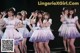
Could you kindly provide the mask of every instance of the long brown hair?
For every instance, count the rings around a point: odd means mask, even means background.
[[[69,13],[70,11],[71,11],[75,12],[72,14],[72,18],[74,18],[76,16],[76,12],[74,8],[70,8]],[[70,14],[70,13],[68,15],[69,18]]]
[[[23,12],[24,12],[24,21],[27,17],[27,12],[24,10],[20,11]],[[23,15],[22,14],[22,16],[23,16]]]
[[[47,22],[50,18],[50,14],[48,12],[45,12],[44,16],[43,14],[43,21],[45,19],[44,17],[46,14],[49,18],[48,17]]]
[[[38,13],[38,15],[41,14],[42,15],[41,22],[43,17],[43,12],[42,11],[38,11],[37,15]],[[36,21],[36,25],[37,27],[37,23],[38,23],[40,18],[37,16]]]

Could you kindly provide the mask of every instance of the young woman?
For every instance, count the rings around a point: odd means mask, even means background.
[[[59,29],[58,32],[59,30],[59,36],[62,37],[63,37],[63,43],[64,45],[65,51],[70,51],[69,50],[67,46],[69,45],[68,44],[67,41],[69,40],[65,38],[64,37],[66,34],[66,30],[67,26],[66,19],[68,18],[69,10],[67,8],[63,8],[62,15],[59,17],[61,17],[60,22],[61,20],[62,24]],[[68,49],[68,50],[67,50],[67,49]]]
[[[49,45],[48,45],[50,40],[54,40],[54,36],[52,32],[51,31],[50,27],[52,23],[52,19],[50,17],[49,13],[45,13],[43,16],[44,20],[43,18],[43,24],[42,28],[43,32],[42,30],[43,34],[43,42],[44,50],[46,53],[50,53],[50,50]],[[38,44],[40,45],[42,43]],[[41,46],[39,46],[39,47],[40,47]]]
[[[76,38],[80,37],[80,34],[77,29],[76,24],[80,30],[80,26],[78,22],[78,16],[75,15],[76,11],[75,13],[75,8],[74,10],[73,8],[69,10],[69,18],[65,19],[67,20],[67,24],[66,35],[64,37],[67,39],[69,39],[68,44],[69,42],[69,48],[71,53],[76,53],[75,47],[74,43]]]
[[[36,29],[36,22],[37,16],[37,12],[35,11],[36,12],[32,12],[32,17],[30,21],[30,22],[32,26],[32,30],[30,32],[30,40],[31,38],[33,33]],[[33,46],[35,51],[35,53],[37,53],[37,46],[36,42],[33,42]]]
[[[37,18],[39,19],[37,23],[37,27],[35,31],[33,33],[30,39],[30,41],[38,43],[37,44],[38,53],[46,53],[44,52],[50,53],[50,49],[48,45],[49,40],[53,40],[54,38],[54,37],[50,29],[50,27],[51,21],[49,20],[47,20],[49,17],[48,16],[47,18],[48,14],[45,14],[44,17],[45,18],[42,24],[42,16],[43,18],[42,14],[38,15],[41,16]],[[44,21],[46,20],[46,21],[47,22]],[[45,22],[45,24],[43,23]],[[49,22],[48,23],[48,21],[49,21]]]
[[[21,11],[22,17],[23,28],[24,28],[23,34],[23,38],[24,38],[22,42],[24,52],[26,53],[27,48],[26,43],[28,37],[30,37],[30,35],[28,29],[27,30],[26,25],[28,25],[32,31],[32,28],[30,24],[30,22],[32,15],[28,18],[27,17],[27,12],[25,11]]]
[[[18,25],[18,26],[22,25],[22,27],[21,28],[17,28],[17,29],[23,36],[24,30],[22,22],[22,15],[19,11],[16,16],[16,19],[19,24]],[[25,53],[23,51],[22,40],[19,44],[19,46],[21,53]]]
[[[7,15],[8,13],[8,18],[4,18],[4,20],[6,23],[6,29],[2,37],[2,39],[14,39],[14,49],[16,53],[20,53],[18,46],[21,39],[22,41],[23,37],[22,34],[17,31],[16,29],[18,28],[18,24],[17,23],[16,25],[17,21],[14,16],[14,12],[16,12],[11,8],[9,9]]]
[[[29,41],[34,42],[34,45],[35,53],[39,53],[38,46],[38,42],[36,40],[38,33],[39,30],[41,26],[40,25],[42,18],[42,13],[40,12],[38,12],[35,25],[36,26],[34,32],[33,30],[32,36],[31,36]]]

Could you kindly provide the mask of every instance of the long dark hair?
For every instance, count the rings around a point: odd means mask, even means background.
[[[72,18],[74,18],[76,15],[76,10],[74,8],[70,8],[69,13],[70,11],[71,11],[75,12],[72,14]],[[69,18],[70,14],[70,13],[68,15]]]
[[[67,10],[69,10],[69,8],[65,7],[64,7],[62,11],[65,12]]]
[[[38,13],[38,15],[41,14],[42,16],[41,20],[42,22],[43,15],[42,14],[43,12],[42,11],[38,11],[37,15]],[[40,18],[37,16],[36,21],[35,25],[36,24],[37,27],[37,23],[38,23]]]
[[[15,9],[13,8],[11,8],[6,11],[9,12],[11,11],[14,15],[15,13]]]
[[[65,7],[64,7],[62,11],[65,15],[65,11],[68,10],[69,13],[69,8]]]
[[[46,14],[49,18],[48,17],[47,22],[50,18],[50,14],[48,12],[44,12],[46,13],[43,15],[43,17],[42,22],[45,18],[44,17]]]
[[[27,11],[23,10],[20,12],[24,12],[24,21],[27,17]],[[22,16],[23,16],[23,15],[22,14]]]
[[[16,11],[15,8],[11,7],[12,8],[6,9],[5,13],[7,13],[7,15],[4,17],[8,18],[8,11],[9,13],[10,11],[14,14],[11,16],[14,16]]]
[[[24,21],[27,17],[27,14],[25,12]]]
[[[22,15],[19,11],[17,14],[17,15],[21,16],[21,19],[19,20],[22,20]]]

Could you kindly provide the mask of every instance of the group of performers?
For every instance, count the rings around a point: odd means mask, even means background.
[[[15,8],[11,7],[13,8],[11,8],[5,12],[5,11],[0,13],[0,35],[1,39],[14,39],[14,53],[21,53],[19,52],[23,53],[27,53],[27,48],[26,41],[27,43],[27,38],[31,38],[28,40],[31,42],[33,42],[33,46],[34,46],[35,53],[50,53],[50,49],[48,44],[49,42],[49,40],[54,40],[54,36],[52,32],[51,31],[50,27],[52,23],[52,19],[50,17],[49,13],[47,12],[38,11],[32,12],[29,18],[27,16],[27,12],[24,10],[23,10],[19,12],[18,11],[16,15],[15,12],[16,11]],[[26,27],[27,24],[31,30],[29,31]],[[4,28],[6,28],[3,34],[2,30]]]
[[[0,39],[14,39],[14,52],[12,53],[21,53],[19,52],[23,53],[27,53],[27,48],[26,41],[27,43],[27,38],[30,38],[29,41],[34,43],[33,44],[33,45],[35,53],[51,53],[50,50],[49,44],[48,46],[50,40],[54,40],[55,37],[54,36],[50,28],[50,27],[52,23],[52,19],[50,18],[50,14],[48,12],[40,11],[36,11],[32,12],[29,18],[26,16],[28,15],[27,11],[23,10],[19,12],[15,13],[16,11],[16,9],[12,7],[12,8],[9,9],[5,12],[6,11],[0,12]],[[63,40],[65,51],[67,51],[71,53],[76,53],[74,42],[75,42],[75,39],[80,37],[80,34],[77,29],[78,26],[79,30],[80,28],[80,24],[78,22],[78,16],[75,15],[76,11],[76,9],[72,8],[68,9],[70,8],[63,8],[62,14],[60,15],[61,19],[59,20],[63,23],[62,24],[59,29],[58,32],[59,32],[59,36],[64,38],[63,39]],[[26,25],[29,26],[30,30],[30,32],[27,28]],[[3,29],[5,28],[5,30],[3,33]],[[67,43],[67,47],[66,45]],[[77,24],[77,27],[76,26]]]
[[[76,9],[72,8],[63,8],[62,15],[60,15],[61,19],[59,20],[63,23],[62,24],[59,29],[58,32],[59,30],[59,36],[62,37],[63,37],[63,42],[65,50],[66,51],[70,53],[76,53],[75,47],[74,42],[75,44],[75,39],[80,37],[80,33],[78,32],[77,27],[80,29],[80,25],[78,21],[78,16],[76,14]]]

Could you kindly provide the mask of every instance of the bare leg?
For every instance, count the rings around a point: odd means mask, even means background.
[[[25,44],[24,48],[26,49],[24,49],[25,53],[27,53],[27,46]]]
[[[37,53],[40,53],[38,45],[38,41],[36,44],[37,44]]]
[[[40,42],[39,41],[38,46],[40,52],[38,53],[44,53],[45,51],[44,52],[44,47],[42,42]]]
[[[39,44],[39,41],[37,44],[38,49],[38,53],[42,53],[41,52]]]
[[[25,53],[27,53],[27,47],[26,43],[27,39],[25,37],[22,42],[23,44],[23,49]]]
[[[44,44],[46,52],[49,53],[50,53],[50,48],[48,44],[50,42],[45,42]]]
[[[70,39],[69,43],[71,44],[69,44],[70,46],[71,53],[76,53],[74,42],[75,42],[75,39]]]
[[[23,53],[22,44],[22,40],[19,44],[19,46],[21,53]]]
[[[69,39],[67,39],[67,46],[68,48],[67,49],[68,53],[70,53],[69,41]]]
[[[34,46],[35,53],[39,53],[39,50],[38,43],[34,43],[33,47]]]
[[[37,43],[33,43],[34,48],[35,52],[36,53],[38,52],[37,47]]]
[[[15,47],[14,48],[16,53],[20,53],[18,46],[19,45],[15,45]]]
[[[66,43],[67,45],[67,40],[63,38],[63,42],[65,50],[66,51],[67,51],[67,47]]]

